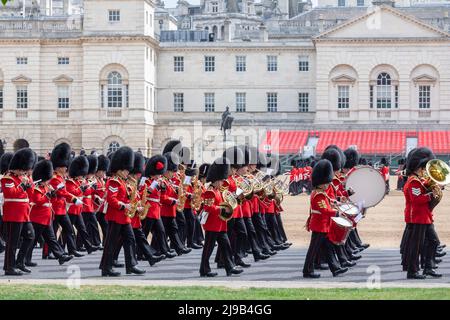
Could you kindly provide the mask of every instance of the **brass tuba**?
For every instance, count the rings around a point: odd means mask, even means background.
[[[439,204],[442,199],[443,195],[441,188],[450,183],[450,166],[443,161],[438,159],[433,159],[428,161],[426,165],[426,173],[424,178],[428,179],[429,183],[428,188],[433,194],[433,198],[430,204],[430,209],[432,209]]]

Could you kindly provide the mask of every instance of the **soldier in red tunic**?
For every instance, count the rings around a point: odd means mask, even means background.
[[[185,173],[187,181],[189,184],[185,187],[187,198],[185,202],[183,213],[185,218],[186,224],[184,232],[181,233],[181,239],[183,243],[186,242],[188,248],[197,249],[201,249],[203,246],[198,245],[194,242],[194,238],[196,213],[191,203],[193,195],[194,189],[193,184],[198,177],[198,170],[195,166],[195,163],[193,163],[186,169]]]
[[[30,207],[29,198],[33,191],[34,187],[33,183],[30,177],[28,176],[36,161],[36,155],[30,148],[23,148],[15,152],[9,164],[9,170],[1,179],[1,188],[4,194],[3,215],[6,245],[4,265],[5,275],[11,275],[15,276],[31,272],[24,264],[26,254],[33,244],[34,240],[34,230],[30,221]],[[19,241],[22,237],[22,241],[16,261],[16,252],[19,246]]]
[[[332,164],[329,160],[323,159],[318,161],[313,169],[312,176],[312,182],[313,190],[310,197],[311,204],[310,213],[306,226],[307,230],[312,232],[310,245],[308,249],[303,270],[303,278],[319,278],[320,274],[314,273],[314,263],[318,255],[322,252],[327,262],[331,272],[335,276],[346,272],[349,268],[341,268],[334,255],[333,245],[327,237],[329,230],[331,217],[336,216],[337,212],[332,206],[333,199],[329,197],[326,191],[334,176]]]
[[[426,163],[436,157],[429,148],[418,148],[411,151],[408,157],[406,165],[406,174],[408,178],[404,188],[404,194],[406,202],[405,211],[405,221],[410,224],[410,230],[407,240],[407,251],[406,266],[408,279],[425,279],[427,275],[433,277],[441,277],[442,275],[438,273],[433,269],[435,256],[439,243],[439,239],[435,230],[433,222],[434,221],[432,209],[429,205],[433,199],[434,195],[433,191],[429,189],[428,181],[424,179]],[[420,266],[419,259],[422,256],[424,267],[423,275],[419,274]]]
[[[167,236],[161,218],[161,194],[164,189],[165,185],[162,181],[161,175],[167,171],[167,165],[168,165],[166,157],[159,155],[155,155],[149,159],[144,172],[145,182],[142,188],[147,188],[147,198],[146,205],[149,207],[148,212],[143,224],[143,231],[146,239],[151,231],[152,235],[152,239],[151,246],[156,249],[158,255],[163,255],[167,258],[173,258],[177,255],[175,252],[171,252],[167,240]]]
[[[100,155],[98,158],[98,166],[97,171],[95,176],[96,180],[96,185],[94,197],[94,209],[96,213],[96,217],[102,231],[102,243],[104,246],[104,242],[107,236],[108,224],[105,218],[104,205],[106,197],[106,174],[109,169],[110,162],[109,158],[104,155]]]
[[[200,218],[201,208],[199,211],[195,213],[195,219],[194,223],[195,225],[194,234],[194,238],[193,242],[197,245],[203,247],[204,236],[202,227],[200,223]],[[206,178],[207,172],[211,164],[207,163],[203,163],[199,168],[198,173],[199,183],[202,189],[202,193],[206,191],[205,183],[206,185]]]
[[[83,218],[81,214],[83,206],[87,204],[83,201],[84,193],[88,188],[88,186],[84,178],[88,173],[89,163],[86,156],[77,156],[71,161],[69,168],[69,177],[66,181],[66,188],[67,192],[77,199],[75,202],[70,204],[68,210],[68,215],[73,226],[77,231],[77,236],[80,237],[82,243],[86,249],[87,253],[90,254],[98,249],[98,246],[94,246],[90,241]]]
[[[217,272],[212,272],[210,267],[209,260],[214,248],[216,241],[218,242],[218,249],[221,253],[221,258],[223,262],[227,275],[238,274],[244,270],[236,268],[232,260],[232,255],[231,248],[227,233],[227,223],[223,218],[224,211],[231,215],[231,209],[221,205],[223,201],[220,189],[224,180],[227,179],[229,172],[229,162],[224,158],[219,158],[209,168],[206,181],[211,183],[210,189],[203,194],[203,198],[205,199],[204,210],[206,217],[203,226],[205,233],[205,243],[203,249],[200,268],[200,276],[205,277],[213,277],[217,276]]]
[[[30,217],[35,233],[34,245],[28,251],[26,259],[26,266],[37,265],[32,263],[32,257],[33,249],[41,235],[51,251],[58,260],[60,265],[71,260],[74,256],[65,254],[63,249],[56,239],[52,224],[52,208],[50,199],[56,197],[56,192],[49,186],[48,182],[53,176],[53,168],[52,163],[48,160],[41,160],[36,165],[33,171],[32,177],[34,181],[39,181],[35,187],[30,197],[31,212]]]
[[[52,178],[49,182],[50,186],[56,191],[56,197],[52,198],[51,200],[54,217],[53,225],[53,229],[56,234],[60,225],[62,229],[62,237],[67,245],[69,254],[78,257],[84,256],[76,250],[75,235],[74,230],[66,211],[66,204],[74,203],[76,202],[81,204],[81,201],[69,193],[66,188],[66,180],[67,170],[69,166],[71,151],[71,147],[66,143],[60,143],[52,151],[51,156],[51,160],[54,170],[54,174]]]
[[[3,198],[3,193],[0,186],[0,253],[3,253],[5,250],[5,244],[3,231],[3,214],[2,212],[3,202],[4,196]],[[14,153],[10,152],[5,152],[0,158],[0,178],[5,174],[7,173],[9,166],[10,161]]]
[[[132,208],[131,206],[132,194],[130,190],[137,186],[127,186],[132,183],[128,181],[128,176],[134,165],[134,151],[130,148],[125,146],[118,149],[112,156],[110,168],[111,176],[106,185],[107,194],[105,206],[109,227],[102,258],[100,265],[102,272],[102,276],[111,276],[115,277],[120,276],[120,272],[113,270],[114,259],[117,248],[123,239],[123,245],[125,258],[126,274],[144,274],[145,270],[137,268],[136,251],[136,244],[133,231],[131,225],[131,220],[127,214]]]

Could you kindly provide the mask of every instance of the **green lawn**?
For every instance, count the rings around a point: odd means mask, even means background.
[[[450,288],[419,289],[411,288],[371,290],[367,289],[273,289],[260,288],[240,289],[230,289],[222,287],[172,287],[150,286],[143,287],[131,286],[83,286],[79,289],[69,290],[66,286],[56,285],[0,285],[0,299],[6,300],[23,299],[74,299],[78,300],[117,299],[121,300],[132,299],[145,300],[149,299],[166,300],[216,299],[220,300],[247,299],[279,299],[283,300],[288,299],[304,300],[339,299],[350,300],[354,299],[367,300],[416,299],[424,300],[439,299],[450,299]]]

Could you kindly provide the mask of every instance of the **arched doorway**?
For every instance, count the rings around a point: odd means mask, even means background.
[[[13,147],[14,152],[15,152],[20,149],[25,148],[29,148],[29,144],[27,140],[23,139],[18,139],[14,142]]]

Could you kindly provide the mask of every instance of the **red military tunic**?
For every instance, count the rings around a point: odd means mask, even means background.
[[[326,192],[314,190],[311,194],[310,199],[311,204],[309,224],[309,229],[314,232],[327,233],[329,232],[330,223],[330,219],[336,215],[336,211],[331,206],[331,200],[328,196]]]
[[[291,182],[296,181],[297,177],[297,173],[298,169],[296,168],[292,168],[289,173],[290,175],[290,180]]]
[[[36,187],[30,197],[31,210],[30,217],[31,222],[36,223],[42,225],[49,226],[52,222],[52,205],[50,200],[47,194],[49,191],[48,187],[43,185],[39,185],[41,186]]]
[[[147,178],[143,187],[143,188],[147,188],[147,198],[146,205],[150,205],[147,215],[147,218],[154,219],[160,219],[161,215],[161,192],[158,186],[152,189],[151,186],[155,181],[158,182],[156,179]]]
[[[52,207],[53,211],[55,215],[66,215],[66,203],[73,203],[74,199],[73,195],[69,194],[66,188],[66,182],[64,177],[60,175],[55,173],[53,177],[49,182],[49,183],[56,192],[56,197],[51,199]]]
[[[161,193],[161,198],[160,196],[161,204],[161,216],[166,217],[176,217],[176,205],[178,197],[178,193],[172,185],[172,184],[168,179],[164,178],[163,179],[162,183],[164,184],[165,188]]]
[[[387,166],[383,166],[380,171],[383,176],[385,181],[387,181],[389,178],[389,167]]]
[[[304,169],[304,180],[309,181],[311,180],[312,171],[312,167],[310,166],[306,166]]]
[[[96,177],[96,189],[93,196],[94,212],[104,212],[104,201],[106,197],[106,184],[104,180],[104,179]]]
[[[223,201],[222,196],[220,191],[216,189],[212,189],[215,195],[213,204],[204,206],[204,211],[208,213],[208,217],[205,224],[203,226],[204,231],[216,232],[227,232],[227,222],[220,218],[221,209],[219,206]]]
[[[127,224],[131,223],[131,219],[126,216],[126,210],[124,205],[130,203],[130,196],[129,191],[127,187],[126,181],[119,177],[115,176],[115,177],[110,178],[106,184],[107,195],[106,198],[106,220],[115,222],[119,224]]]
[[[142,224],[141,225],[141,220],[139,216],[139,212],[137,210],[136,213],[134,217],[132,218],[131,219],[131,225],[133,229],[137,229],[141,228]],[[142,199],[143,191],[145,189],[141,188],[137,195],[137,200],[139,201]]]
[[[83,193],[83,203],[82,212],[90,213],[94,213],[94,197],[96,192],[92,185],[86,189]],[[91,178],[93,179],[85,181],[89,184],[92,183],[96,184],[97,183],[94,179],[96,178]]]
[[[30,209],[29,196],[33,191],[33,186],[25,191],[20,185],[22,181],[22,177],[20,177],[12,173],[9,173],[1,178],[1,188],[3,192],[4,197],[3,212],[3,221],[8,222],[30,222]],[[32,181],[30,178],[30,184]]]
[[[82,183],[83,179],[67,179],[66,182],[66,186],[67,192],[68,192],[80,200],[83,199],[83,192],[82,192],[80,187]],[[80,215],[81,213],[83,208],[83,204],[75,204],[74,202],[70,202],[68,210],[68,214],[73,215]]]
[[[404,211],[406,223],[423,224],[433,224],[433,214],[429,207],[429,204],[432,198],[432,194],[429,193],[426,186],[422,180],[418,177],[413,175],[409,177],[404,187],[405,205],[405,211]]]

